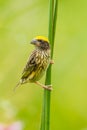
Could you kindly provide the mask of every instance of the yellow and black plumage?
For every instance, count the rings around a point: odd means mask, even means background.
[[[37,36],[37,37],[33,39],[30,43],[34,45],[35,47],[35,49],[31,54],[23,71],[22,76],[19,82],[16,87],[19,85],[30,82],[35,83],[43,87],[44,88],[51,90],[51,87],[48,87],[39,83],[38,81],[39,81],[46,71],[50,63],[50,45],[48,39],[42,36]]]

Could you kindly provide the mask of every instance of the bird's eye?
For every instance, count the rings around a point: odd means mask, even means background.
[[[40,39],[37,41],[42,42],[42,40]]]

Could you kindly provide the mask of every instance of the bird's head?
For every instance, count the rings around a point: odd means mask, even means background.
[[[31,42],[31,44],[35,45],[36,48],[43,50],[49,50],[50,48],[49,42],[47,38],[42,36],[38,36],[34,38]]]

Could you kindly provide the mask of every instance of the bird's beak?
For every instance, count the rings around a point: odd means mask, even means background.
[[[33,39],[30,43],[37,46],[40,46],[40,43],[36,40],[38,39]]]
[[[35,45],[37,41],[36,39],[33,39],[30,43]]]

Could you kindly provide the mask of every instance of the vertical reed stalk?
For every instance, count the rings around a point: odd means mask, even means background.
[[[48,37],[51,47],[51,59],[53,59],[54,42],[55,38],[56,26],[58,7],[58,0],[50,0],[49,7],[49,26],[48,33]],[[41,125],[40,130],[50,130],[50,109],[51,95],[51,91],[44,89],[44,94],[43,103],[42,110]],[[45,84],[48,85],[52,84],[51,83],[51,66],[52,68],[51,64],[47,70],[46,75],[46,77]]]

